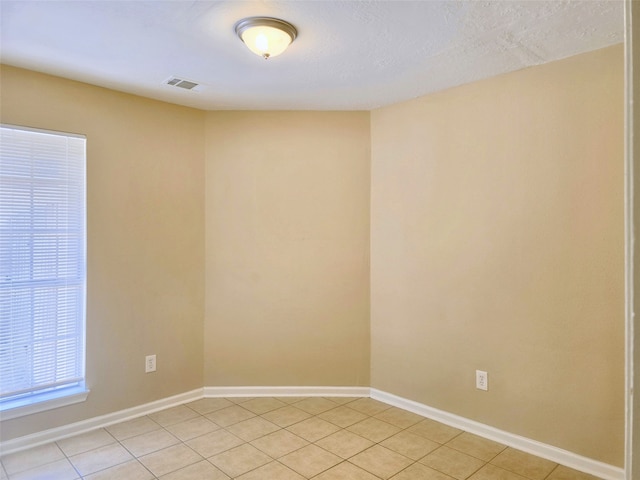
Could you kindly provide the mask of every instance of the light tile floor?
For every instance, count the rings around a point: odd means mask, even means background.
[[[75,479],[98,480],[229,480],[304,480],[379,480],[594,480],[594,477],[368,398],[295,398],[207,398],[29,450],[1,457],[0,480],[71,480]]]

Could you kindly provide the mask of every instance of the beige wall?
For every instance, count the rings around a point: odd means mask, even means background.
[[[371,274],[372,386],[428,405],[611,464],[622,465],[624,432],[623,59],[621,45],[464,86],[372,112],[372,177]],[[489,372],[489,392],[475,390],[475,369]]]
[[[208,112],[206,127],[207,138],[205,386],[352,386],[369,384],[369,163],[370,154],[369,114],[365,112]]]
[[[2,438],[7,439],[127,408],[202,387],[203,357],[202,339],[204,300],[204,112],[180,107],[10,67],[3,66],[1,72],[1,122],[85,134],[87,138],[88,291],[87,298],[87,382],[91,392],[86,402],[2,423]],[[157,353],[157,373],[144,374],[144,356]]]

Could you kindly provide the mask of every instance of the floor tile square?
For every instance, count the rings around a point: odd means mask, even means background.
[[[419,463],[415,463],[399,473],[397,475],[393,476],[391,480],[455,480],[454,478]]]
[[[444,444],[462,433],[462,430],[452,427],[430,419],[424,419],[408,428],[407,431],[424,437],[439,443]]]
[[[345,430],[341,430],[316,442],[317,445],[330,452],[344,459],[347,459],[372,446],[373,442],[351,432]]]
[[[459,480],[463,480],[467,478],[482,467],[486,463],[478,459],[444,446],[429,454],[419,461],[423,464]]]
[[[334,396],[331,396],[327,397],[323,397],[339,405],[344,405],[352,402],[356,400],[361,397],[354,397]]]
[[[111,435],[119,441],[161,429],[162,427],[147,416],[143,416],[127,421],[109,426],[105,428]]]
[[[308,478],[318,474],[336,465],[342,461],[341,458],[315,445],[309,445],[278,459],[279,461],[298,473]]]
[[[63,459],[12,475],[11,480],[43,480],[47,479],[64,480],[75,480],[80,478],[77,472],[67,459]]]
[[[480,459],[487,462],[494,458],[501,452],[507,448],[505,445],[489,440],[467,432],[463,432],[463,433],[455,437],[446,444],[449,447]]]
[[[376,443],[378,443],[402,430],[398,427],[372,417],[366,419],[347,428],[350,431],[368,439]]]
[[[143,465],[136,460],[132,460],[122,464],[102,470],[96,473],[84,477],[85,480],[150,480],[156,478]]]
[[[186,406],[187,406],[201,415],[205,415],[214,411],[234,405],[235,404],[227,399],[223,398],[203,398],[193,402],[187,403]]]
[[[293,404],[305,399],[309,397],[299,396],[282,396],[280,397],[274,397],[277,398],[281,401],[288,404]]]
[[[237,478],[237,480],[304,480],[304,477],[278,462],[274,461],[245,474]]]
[[[254,399],[255,398],[260,398],[258,397],[243,396],[240,396],[236,397],[224,397],[228,400],[234,403],[235,404],[239,405],[243,403]]]
[[[384,440],[381,445],[405,456],[413,460],[418,460],[441,446],[440,444],[415,434],[406,431],[402,431],[397,434]]]
[[[160,476],[180,469],[203,460],[203,458],[193,450],[184,444],[180,444],[143,456],[138,459],[141,463],[155,475]]]
[[[562,465],[559,465],[547,478],[547,480],[601,480],[596,477],[589,474],[578,471]]]
[[[154,431],[124,440],[120,443],[136,457],[139,457],[168,447],[180,443],[179,439],[163,429],[162,430]]]
[[[314,480],[379,480],[379,478],[364,470],[348,462],[343,462],[336,466],[331,468],[314,478]]]
[[[159,411],[148,415],[152,420],[164,427],[178,423],[188,419],[193,418],[199,415],[197,412],[184,405],[180,405],[178,406]]]
[[[313,415],[317,415],[333,408],[336,408],[339,404],[331,400],[321,397],[309,397],[294,404],[298,408],[304,411]]]
[[[249,444],[245,444],[214,456],[209,459],[212,464],[231,477],[236,477],[268,463],[272,461],[272,458]]]
[[[247,442],[254,440],[270,433],[272,433],[280,429],[278,426],[260,417],[255,417],[227,427],[228,431]]]
[[[284,407],[271,411],[262,415],[263,418],[283,428],[287,427],[311,417],[311,414],[299,409],[294,406],[289,405]]]
[[[329,410],[318,415],[318,417],[342,428],[345,428],[367,418],[367,415],[352,409],[347,406],[339,406],[339,407]]]
[[[391,407],[375,415],[374,417],[403,429],[405,429],[419,422],[425,418],[420,415],[395,407]]]
[[[194,418],[166,427],[167,430],[183,442],[191,439],[222,428],[203,416],[199,416]]]
[[[286,430],[280,430],[253,441],[251,444],[275,459],[299,449],[309,444],[307,441],[296,435]]]
[[[243,403],[242,407],[258,415],[260,415],[283,407],[287,405],[285,403],[275,398],[269,397],[262,398],[256,398],[249,401]]]
[[[84,476],[133,460],[132,455],[119,444],[115,444],[106,446],[70,457],[69,460],[82,476]]]
[[[50,443],[27,450],[7,455],[2,457],[2,462],[7,474],[10,476],[16,473],[38,467],[65,458],[65,456],[61,449],[54,443]]]
[[[221,429],[190,440],[186,442],[187,445],[203,457],[207,458],[238,446],[244,443],[241,439],[226,431]]]
[[[310,442],[314,442],[339,430],[339,427],[316,417],[313,417],[288,427],[287,430],[301,437]]]
[[[349,407],[367,415],[372,416],[390,408],[390,405],[384,403],[367,397],[363,397],[356,400],[350,403]]]
[[[557,464],[551,461],[511,448],[506,448],[490,462],[494,465],[523,476],[533,480],[540,480],[544,479],[556,468]]]
[[[111,444],[116,443],[115,438],[109,434],[106,430],[101,428],[79,435],[58,441],[57,444],[66,456],[71,456]]]
[[[471,476],[468,480],[527,480],[526,477],[521,476],[517,474],[503,469],[490,464],[487,464]]]
[[[255,416],[255,414],[237,405],[224,408],[213,412],[206,415],[207,418],[222,427],[226,427],[242,421],[246,420]]]
[[[193,464],[171,473],[162,476],[160,480],[229,480],[229,477],[217,468],[207,461],[200,461],[200,462]]]
[[[390,478],[413,463],[410,459],[379,445],[375,445],[352,458],[348,461],[381,478],[386,479]]]

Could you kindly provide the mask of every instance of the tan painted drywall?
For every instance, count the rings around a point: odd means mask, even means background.
[[[372,112],[371,294],[372,386],[458,415],[614,465],[623,465],[624,428],[623,46],[617,46],[464,86]],[[474,387],[476,368],[489,372],[489,392],[478,391]]]
[[[91,391],[87,402],[1,423],[3,440],[109,413],[202,387],[203,358],[204,262],[204,112],[146,99],[3,65],[1,72],[1,120],[5,123],[84,134],[87,138],[88,291],[87,296],[87,382]],[[157,373],[144,374],[144,355],[157,354]]]
[[[369,163],[370,154],[369,114],[365,112],[208,112],[206,125],[207,147],[206,180],[206,256],[205,381],[206,386],[352,386],[369,384]]]

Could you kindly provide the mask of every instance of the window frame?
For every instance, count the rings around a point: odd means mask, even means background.
[[[82,139],[82,155],[75,158],[82,160],[82,167],[78,169],[81,179],[81,202],[75,212],[79,212],[82,224],[80,246],[75,251],[82,264],[79,288],[80,300],[74,303],[80,317],[80,325],[77,329],[75,338],[79,340],[80,346],[74,350],[79,358],[74,364],[78,370],[79,375],[73,378],[69,378],[59,386],[54,383],[44,387],[33,384],[34,392],[15,393],[12,397],[0,398],[0,420],[6,420],[23,416],[85,401],[89,393],[86,383],[86,308],[87,260],[87,204],[86,189],[87,185],[86,176],[87,161],[86,136],[80,134],[49,130],[2,123],[0,129],[43,134],[70,139]],[[29,210],[29,218],[33,221],[35,211]],[[29,184],[32,188],[38,182],[32,179]],[[10,279],[7,289],[12,292],[12,283]],[[64,161],[69,163],[69,156],[65,154]],[[33,255],[31,258],[29,265],[33,266]],[[66,278],[58,275],[54,279],[62,279]],[[30,278],[27,282],[34,283],[34,279]],[[67,176],[65,185],[69,185],[69,180]],[[56,248],[56,259],[59,252]],[[0,153],[0,161],[4,158]],[[31,309],[35,304],[31,303]]]

